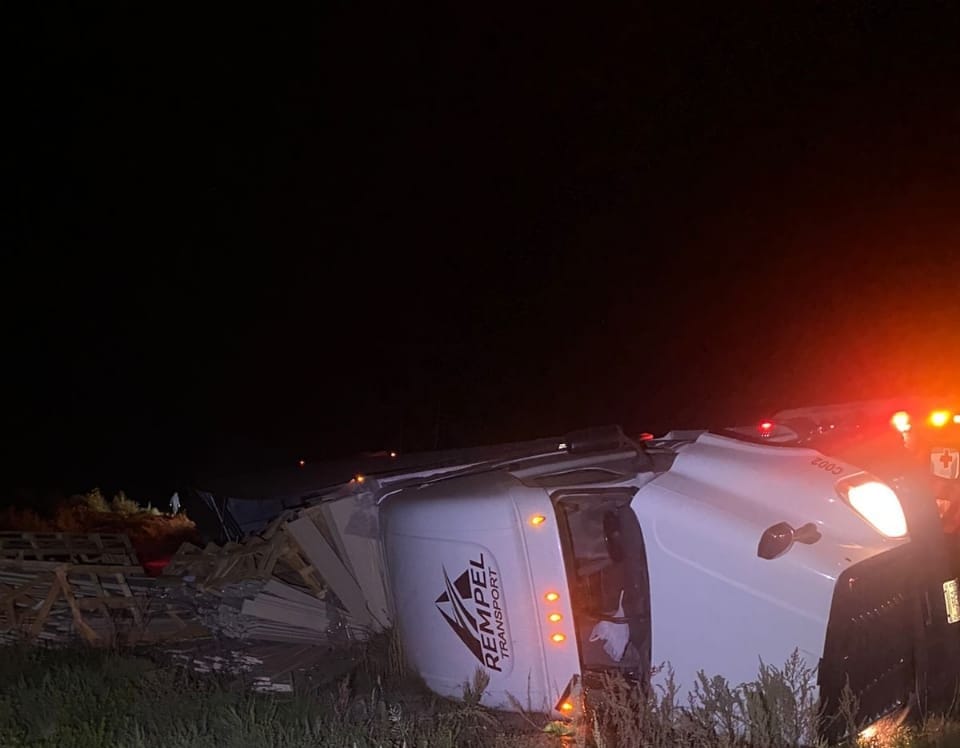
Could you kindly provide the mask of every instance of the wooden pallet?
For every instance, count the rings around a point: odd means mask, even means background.
[[[135,566],[60,563],[53,561],[22,561],[0,558],[0,635],[7,639],[25,639],[32,642],[40,641],[63,642],[78,638],[93,646],[162,641],[174,638],[185,638],[209,633],[193,623],[189,610],[164,600],[154,579],[145,575],[141,567]]]
[[[2,531],[0,535],[0,559],[23,561],[52,561],[74,564],[97,564],[133,566],[138,564],[136,555],[127,536],[123,534],[101,533],[78,534],[59,532],[16,532]]]

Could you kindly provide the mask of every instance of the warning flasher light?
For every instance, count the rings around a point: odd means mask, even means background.
[[[947,410],[934,410],[929,417],[929,421],[931,425],[937,428],[941,428],[947,425],[952,419],[953,414]]]
[[[902,433],[905,433],[911,429],[911,422],[909,414],[905,411],[897,411],[891,418],[891,425]]]

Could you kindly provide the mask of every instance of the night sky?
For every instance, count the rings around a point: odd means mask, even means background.
[[[774,3],[756,14],[718,4],[708,10],[561,11],[463,6],[377,9],[327,1],[308,15],[266,6],[213,10],[134,3],[112,8],[38,6],[31,17],[6,19],[5,36],[2,268],[4,498],[21,503],[101,485],[157,502],[194,477],[388,449],[408,451],[538,437],[590,425],[618,422],[631,432],[748,421],[783,407],[912,393],[957,392],[960,375],[960,13],[958,6],[919,3],[892,13],[885,3]]]

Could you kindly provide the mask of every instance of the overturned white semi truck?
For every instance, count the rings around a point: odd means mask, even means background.
[[[456,698],[477,667],[490,676],[483,703],[509,711],[519,702],[565,714],[577,709],[573,695],[599,673],[615,671],[647,684],[655,667],[668,662],[681,688],[691,688],[698,671],[726,677],[733,685],[755,678],[759,662],[784,663],[796,649],[817,673],[819,692],[827,714],[836,710],[846,683],[858,698],[860,723],[903,716],[919,705],[929,708],[949,699],[957,678],[960,610],[957,583],[943,554],[938,522],[921,520],[931,508],[906,504],[889,484],[864,469],[809,448],[767,443],[741,434],[691,431],[636,442],[612,427],[584,430],[560,438],[403,460],[381,459],[342,485],[312,486],[304,473],[288,488],[225,489],[198,493],[214,510],[222,529],[244,495],[290,505],[335,500],[351,508],[353,532],[376,540],[372,568],[380,569],[387,616],[399,632],[408,661],[436,693]]]

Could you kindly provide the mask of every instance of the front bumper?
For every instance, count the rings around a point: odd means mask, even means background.
[[[943,542],[910,542],[850,567],[836,582],[819,674],[821,701],[824,709],[820,732],[831,742],[842,740],[852,728],[858,729],[906,706],[927,713],[944,712],[953,702],[960,674],[960,624],[948,622],[943,583],[953,577]]]

